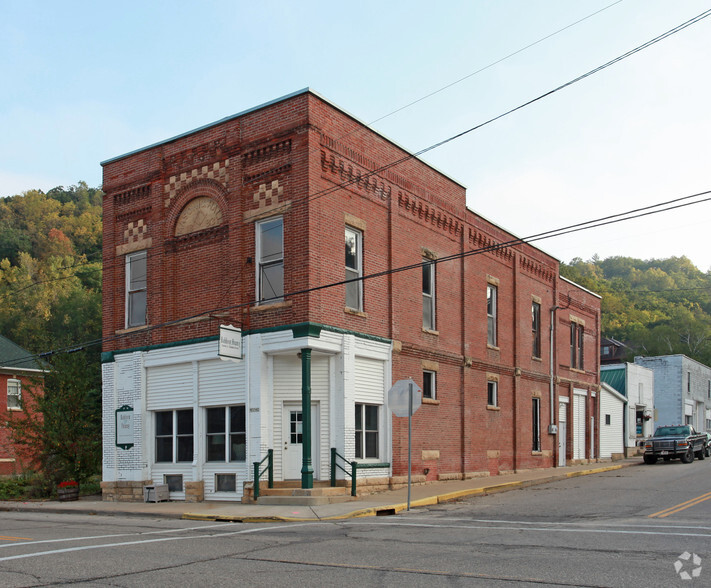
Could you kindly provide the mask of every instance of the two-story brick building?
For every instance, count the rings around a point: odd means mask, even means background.
[[[600,298],[559,276],[558,261],[467,209],[465,188],[308,89],[102,163],[104,170],[104,353],[103,358],[104,494],[107,499],[138,498],[142,484],[168,482],[172,498],[238,499],[256,461],[273,449],[276,479],[301,479],[304,486],[329,476],[330,447],[351,460],[390,464],[385,468],[364,471],[364,475],[386,480],[407,474],[407,419],[393,417],[387,407],[387,391],[396,380],[411,377],[423,388],[423,404],[413,417],[413,473],[423,479],[463,478],[595,458]],[[242,329],[242,360],[225,362],[218,357],[219,325],[231,324]],[[119,415],[127,425],[118,433]]]

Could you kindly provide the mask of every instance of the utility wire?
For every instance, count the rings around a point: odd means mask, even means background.
[[[640,208],[598,218],[535,234],[525,238],[515,238],[485,247],[457,253],[430,261],[435,265],[475,255],[492,252],[510,247],[621,222],[706,202],[711,200],[711,190],[708,190]],[[418,262],[370,274],[356,278],[348,279],[287,293],[274,299],[274,301],[306,294],[355,282],[372,279],[421,268],[422,262]],[[272,300],[255,300],[208,310],[155,325],[150,325],[138,332],[142,334],[213,314],[236,310]],[[23,362],[32,362],[59,353],[75,352],[99,344],[111,342],[128,337],[136,333],[122,333],[26,357]],[[705,198],[689,201],[704,195]]]
[[[369,126],[378,122],[442,92],[468,79],[493,67],[557,35],[565,31],[622,2],[624,0],[618,0],[605,7],[563,27],[527,45],[492,62],[465,76],[447,84],[388,113],[379,117],[368,123]]]
[[[558,87],[486,121],[436,143],[417,152],[401,158],[365,174],[359,178],[346,181],[334,186],[292,201],[293,202],[312,201],[363,179],[369,177],[433,150],[518,111],[603,70],[690,26],[711,15],[710,9],[608,62],[589,71]],[[530,242],[614,223],[690,205],[697,202],[674,206],[667,209],[642,213],[626,218],[613,219],[627,214],[615,215],[532,236],[524,239],[516,239],[507,243],[483,249],[471,251],[463,255],[487,252],[503,247]],[[339,282],[285,295],[284,297],[292,296],[356,281],[420,267],[420,263],[389,270],[368,276]],[[192,316],[150,327],[146,330],[167,326],[209,314],[235,309],[257,303],[251,302],[203,312]],[[103,342],[108,342],[126,335],[121,335],[94,341],[79,345],[77,349]],[[435,263],[456,258],[464,254],[457,254],[447,258],[436,260]],[[705,192],[676,200],[682,200],[709,193]],[[641,209],[636,209],[639,211],[664,205],[664,203]],[[67,351],[63,349],[51,353]],[[698,202],[705,202],[708,198]]]
[[[429,146],[414,153],[408,153],[403,157],[369,172],[306,196],[299,198],[292,199],[291,204],[312,201],[372,177],[380,173],[438,148],[518,111],[593,75],[630,56],[635,54],[660,41],[690,26],[711,15],[710,9],[631,50],[587,72],[537,97],[472,127]],[[532,44],[534,45],[582,21],[576,22]],[[160,255],[165,255],[166,251],[156,251],[149,254],[148,258]],[[226,225],[230,228],[241,226],[240,221]],[[490,67],[511,56],[507,56],[482,69]],[[104,267],[103,269],[113,269],[119,262]],[[531,46],[529,45],[510,55],[514,55]],[[274,212],[279,212],[285,205],[275,208]],[[598,11],[583,19],[588,18],[602,11]],[[475,72],[461,79],[469,77],[479,72]],[[408,106],[407,105],[391,113],[392,114]],[[600,10],[607,9],[615,4],[612,4]],[[390,115],[385,115],[376,121]],[[8,292],[15,293],[15,289]]]

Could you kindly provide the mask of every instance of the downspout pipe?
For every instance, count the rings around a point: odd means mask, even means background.
[[[556,310],[562,308],[556,305],[551,308],[550,315],[550,351],[549,355],[550,363],[550,382],[549,386],[550,400],[550,420],[549,433],[554,435],[555,415],[555,407],[554,403],[555,397],[555,386],[554,361],[555,339],[555,322]]]

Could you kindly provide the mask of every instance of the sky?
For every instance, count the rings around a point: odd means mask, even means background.
[[[362,0],[346,3],[316,0],[146,0],[121,2],[0,0],[0,197],[86,182],[93,187],[101,186],[101,162],[308,87],[413,153],[529,102],[711,9],[711,3],[694,0],[441,0]],[[520,238],[710,190],[711,16],[599,72],[429,152],[421,158],[467,188],[467,206]],[[612,225],[539,241],[534,244],[563,261],[624,256],[646,259],[686,256],[703,272],[711,270],[711,201]]]

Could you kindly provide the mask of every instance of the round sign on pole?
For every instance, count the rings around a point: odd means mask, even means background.
[[[421,405],[421,388],[411,379],[404,379],[396,382],[391,388],[388,393],[388,406],[394,415],[400,417],[408,417],[415,413]],[[410,389],[412,389],[412,396],[411,413],[410,410],[410,401],[409,399]]]

